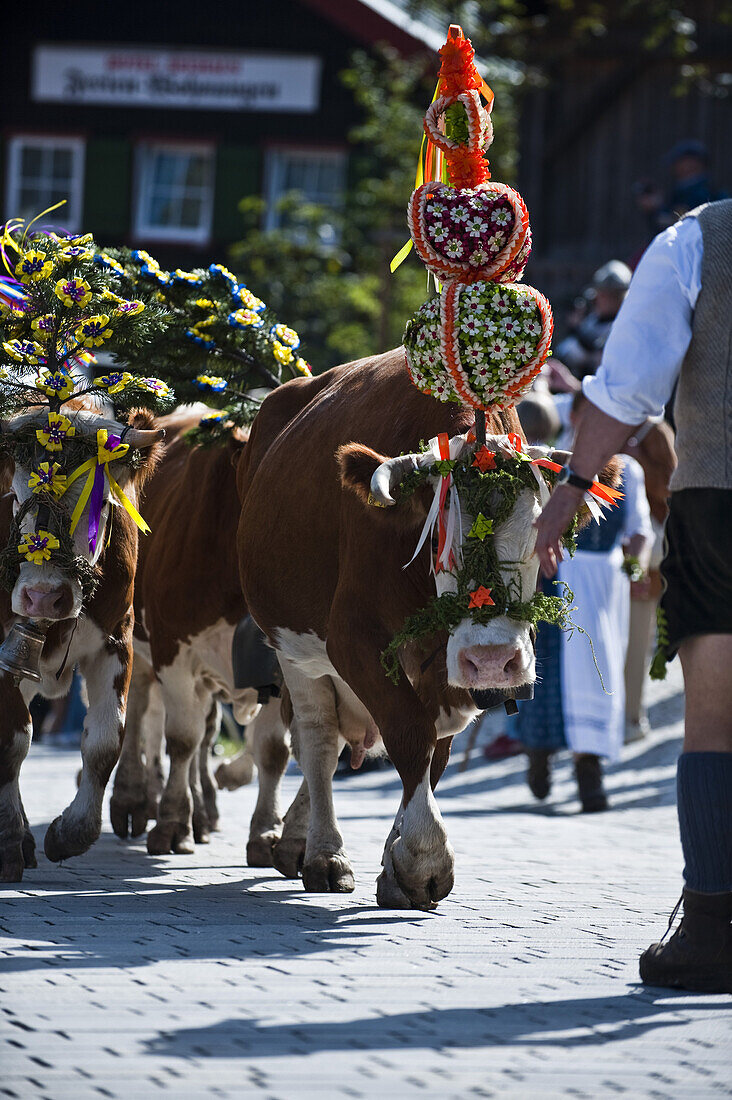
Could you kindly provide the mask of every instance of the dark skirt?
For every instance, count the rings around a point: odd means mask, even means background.
[[[544,749],[553,751],[566,747],[562,702],[561,660],[563,637],[558,627],[545,623],[539,623],[537,631],[536,652],[537,679],[535,684],[533,700],[518,702],[519,712],[516,718],[515,735],[527,749]],[[551,581],[544,580],[542,588],[547,594],[554,594],[555,590]]]

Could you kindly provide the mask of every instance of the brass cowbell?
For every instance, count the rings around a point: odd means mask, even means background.
[[[10,673],[17,682],[24,677],[36,681],[41,681],[40,662],[47,629],[29,620],[18,620],[12,626],[7,636],[0,647],[0,668]]]

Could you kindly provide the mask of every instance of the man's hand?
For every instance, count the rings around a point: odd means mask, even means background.
[[[558,563],[563,560],[563,556],[560,541],[582,503],[583,495],[582,490],[570,485],[561,485],[556,487],[543,511],[534,524],[537,530],[536,552],[539,558],[542,574],[547,578],[555,575]]]

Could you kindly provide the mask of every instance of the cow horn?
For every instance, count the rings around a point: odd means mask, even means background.
[[[166,433],[164,428],[152,429],[141,429],[129,428],[124,435],[124,442],[137,449],[145,449],[164,439]]]
[[[387,459],[373,473],[370,484],[371,495],[378,504],[385,507],[393,506],[397,503],[392,494],[406,475],[418,468],[418,460],[419,456],[411,454]]]

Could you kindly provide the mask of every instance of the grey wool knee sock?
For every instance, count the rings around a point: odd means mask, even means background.
[[[681,839],[685,862],[684,875],[688,889],[700,892],[713,893],[732,891],[732,753],[712,752],[691,752],[681,754],[678,762],[677,781],[678,814]]]

